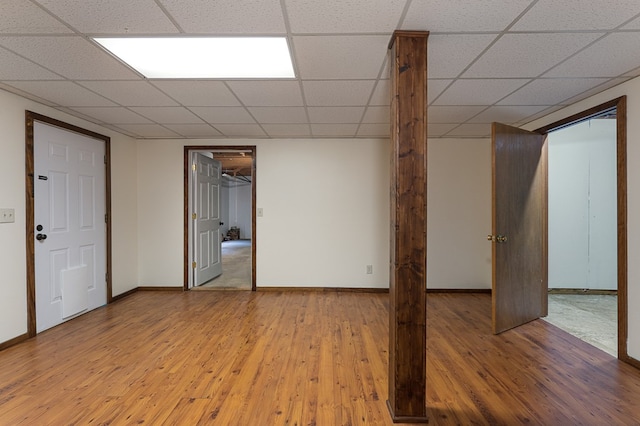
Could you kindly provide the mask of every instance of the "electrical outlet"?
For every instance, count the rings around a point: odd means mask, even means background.
[[[259,217],[263,217],[263,208],[257,208],[257,216]]]
[[[15,222],[15,209],[0,209],[0,223],[11,223]]]
[[[373,266],[371,265],[366,265],[366,274],[373,274]]]

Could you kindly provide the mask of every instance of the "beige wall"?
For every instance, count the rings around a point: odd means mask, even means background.
[[[491,233],[491,145],[489,139],[430,139],[428,143],[428,216],[427,287],[437,289],[491,289],[491,245],[486,239],[486,235]]]
[[[389,225],[389,141],[372,139],[328,139],[324,140],[257,140],[215,141],[151,140],[138,142],[139,230],[140,286],[183,286],[183,147],[185,143],[192,145],[257,145],[257,207],[262,208],[265,216],[257,218],[257,287],[388,287]],[[373,265],[373,274],[366,274],[366,265]]]
[[[624,95],[627,96],[627,187],[628,205],[627,209],[628,223],[628,310],[629,316],[628,349],[629,355],[636,359],[640,359],[640,305],[640,264],[637,260],[640,256],[640,77],[598,94],[541,119],[528,124],[526,128],[532,130]]]
[[[137,225],[136,198],[136,172],[130,161],[136,156],[135,140],[7,92],[0,90],[0,147],[2,151],[0,158],[0,208],[15,208],[16,223],[0,224],[0,343],[4,342],[27,332],[26,279],[26,251],[25,154],[25,110],[29,110],[70,123],[111,137],[112,173],[113,259],[114,278],[113,283],[114,296],[137,286],[137,243],[134,230]]]

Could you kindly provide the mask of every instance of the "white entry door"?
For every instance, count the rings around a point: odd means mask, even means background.
[[[193,153],[193,164],[195,164],[193,197],[194,201],[193,209],[194,235],[194,245],[193,250],[195,262],[194,269],[194,285],[198,286],[222,274],[221,249],[222,238],[220,232],[221,219],[220,204],[221,162],[200,153]]]
[[[34,126],[34,212],[36,315],[36,331],[40,332],[59,324],[78,315],[106,304],[106,196],[105,142],[57,127],[35,121]]]

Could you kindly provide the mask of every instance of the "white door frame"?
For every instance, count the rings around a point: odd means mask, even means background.
[[[35,216],[34,189],[34,120],[104,141],[105,145],[105,201],[106,243],[106,293],[107,303],[111,303],[113,299],[112,294],[112,258],[111,254],[112,248],[111,217],[110,152],[110,138],[106,136],[30,111],[25,111],[25,157],[26,197],[26,247],[27,279],[27,336],[32,337],[37,334],[36,321],[35,274],[35,227],[34,220]]]

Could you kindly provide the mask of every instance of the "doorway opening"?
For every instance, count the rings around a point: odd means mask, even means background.
[[[256,290],[256,227],[255,146],[185,146],[185,269],[184,290]],[[193,165],[193,158],[196,154],[211,158],[220,168],[219,185],[214,191],[218,201],[214,209],[218,211],[216,218],[216,246],[211,250],[218,250],[222,273],[214,277],[202,279],[198,277],[198,261],[201,237],[196,236],[199,218],[197,213],[202,191],[196,188],[197,175]]]
[[[548,265],[549,315],[546,320],[624,361],[630,362],[627,352],[627,287],[626,150],[626,97],[621,97],[537,130],[549,136],[548,227]],[[585,327],[588,323],[593,323],[598,329]],[[598,307],[595,312],[589,306]]]

